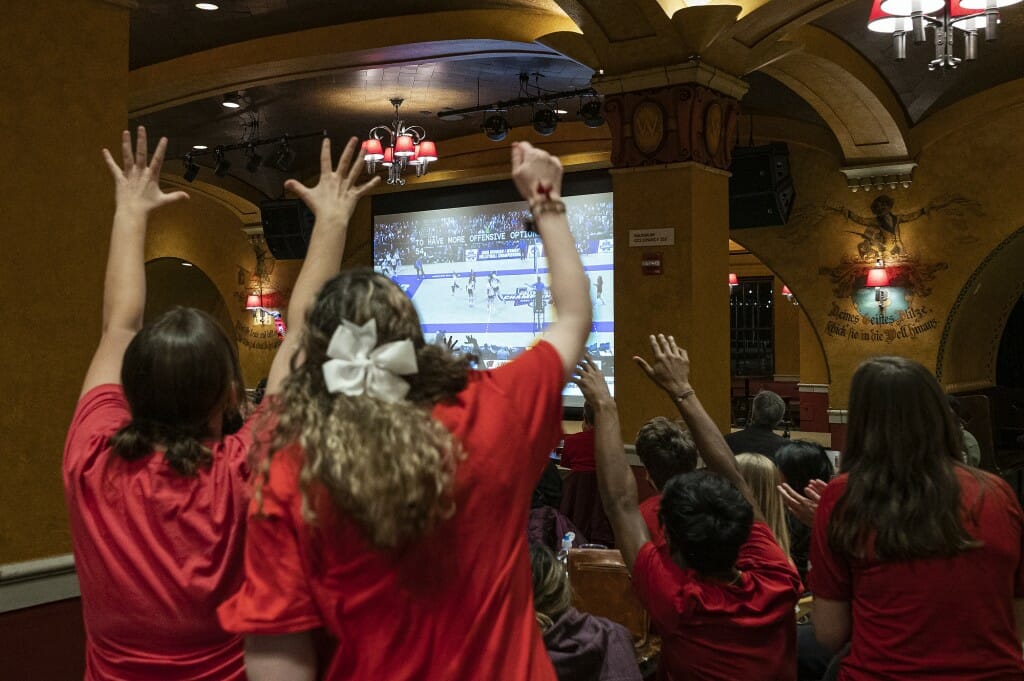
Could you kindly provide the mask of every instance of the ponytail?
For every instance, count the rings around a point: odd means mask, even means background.
[[[164,458],[169,466],[179,474],[185,476],[195,476],[200,468],[208,466],[212,463],[212,452],[200,442],[205,433],[205,426],[199,428],[175,427],[147,419],[135,419],[111,436],[109,443],[113,450],[114,454],[128,461],[134,461],[150,454],[161,447],[165,447]]]

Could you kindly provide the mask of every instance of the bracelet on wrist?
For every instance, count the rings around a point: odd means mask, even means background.
[[[684,401],[695,394],[695,390],[691,388],[671,397],[674,403],[680,403]]]
[[[564,202],[559,199],[544,198],[539,200],[531,201],[530,206],[531,216],[524,220],[524,226],[526,230],[535,233],[537,232],[536,226],[538,217],[546,213],[557,214],[565,214],[566,210]]]

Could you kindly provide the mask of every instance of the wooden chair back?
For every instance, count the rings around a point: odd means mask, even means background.
[[[574,593],[574,605],[578,610],[609,619],[622,625],[630,631],[638,648],[646,643],[649,627],[649,615],[633,591],[630,575],[618,550],[612,549],[574,549],[569,552],[568,561],[569,581]]]

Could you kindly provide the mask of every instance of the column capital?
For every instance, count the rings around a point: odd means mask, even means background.
[[[730,167],[735,144],[740,108],[737,99],[701,84],[685,82],[626,91],[605,95],[605,117],[609,127],[612,141],[611,162],[616,169],[652,165],[663,165],[693,162],[724,171]]]

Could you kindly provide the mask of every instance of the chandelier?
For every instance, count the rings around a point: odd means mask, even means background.
[[[404,100],[400,98],[393,98],[389,101],[394,107],[394,119],[390,125],[381,125],[370,129],[367,140],[362,142],[367,172],[372,175],[376,173],[379,165],[387,170],[387,184],[403,185],[407,182],[402,175],[409,169],[414,169],[417,177],[425,175],[428,171],[429,164],[438,160],[435,142],[426,140],[426,131],[418,125],[406,126],[399,116],[399,108]]]
[[[908,34],[918,46],[928,41],[927,29],[932,28],[935,53],[935,58],[929,62],[929,70],[957,68],[963,61],[977,60],[979,31],[984,31],[987,43],[996,40],[1000,8],[1015,4],[1023,0],[875,0],[867,23],[870,31],[893,34],[895,58],[899,62],[906,59]],[[954,55],[957,34],[963,37],[963,58]]]

